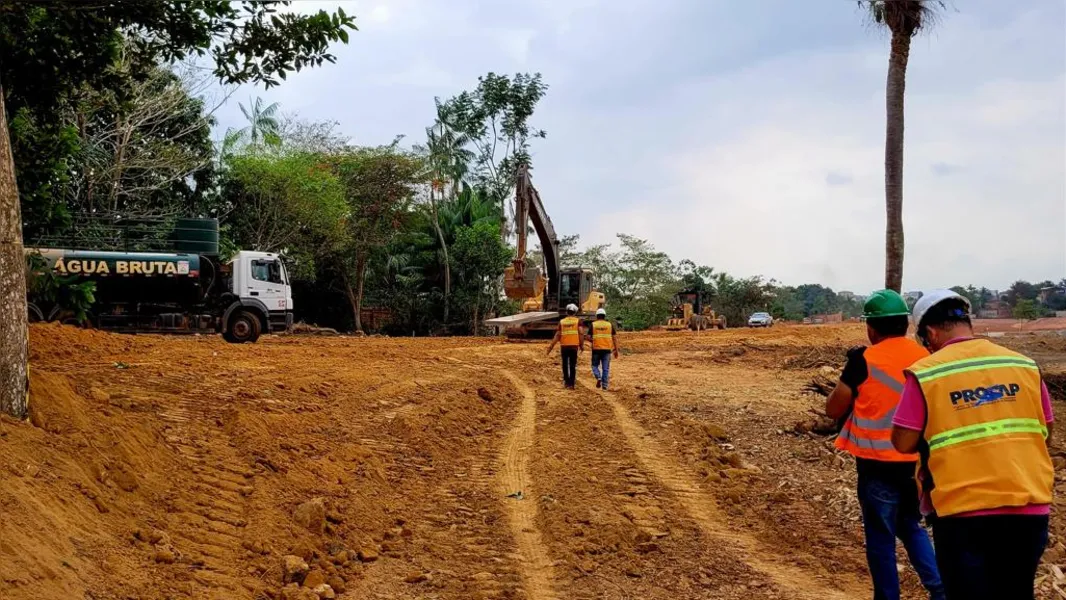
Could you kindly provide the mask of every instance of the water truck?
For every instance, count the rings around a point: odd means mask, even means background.
[[[230,343],[254,342],[264,333],[284,331],[292,326],[292,295],[287,272],[279,254],[239,250],[228,260],[220,259],[217,220],[182,218],[164,226],[168,231],[161,235],[159,225],[145,227],[144,222],[96,225],[62,238],[42,236],[25,249],[30,258],[67,282],[92,281],[95,285],[94,299],[85,323],[58,303],[49,301],[44,293],[29,293],[29,320],[87,324],[100,329],[131,333],[220,333]]]

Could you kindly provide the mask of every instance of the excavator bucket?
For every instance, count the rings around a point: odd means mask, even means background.
[[[541,296],[546,286],[546,282],[539,269],[527,267],[523,265],[511,265],[505,269],[504,289],[505,294],[509,299],[522,300]]]

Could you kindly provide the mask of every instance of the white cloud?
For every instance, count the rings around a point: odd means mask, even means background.
[[[307,118],[336,120],[361,143],[385,143],[401,132],[414,142],[432,118],[432,99],[472,87],[484,72],[542,71],[551,88],[533,118],[550,136],[534,145],[535,179],[559,232],[581,234],[587,243],[610,241],[618,231],[641,235],[677,258],[688,257],[738,275],[763,274],[789,283],[818,282],[858,292],[880,287],[883,269],[883,136],[888,37],[864,30],[859,15],[830,1],[800,15],[789,9],[792,0],[652,2],[648,0],[528,0],[524,3],[412,0],[360,0],[342,4],[361,27],[348,46],[337,48],[338,65],[303,72],[264,96]],[[971,283],[1002,288],[1015,278],[1041,279],[1066,276],[1066,10],[1060,0],[966,0],[931,34],[914,40],[908,77],[905,212],[907,243],[905,286],[913,288]],[[299,10],[333,9],[338,2],[300,2]],[[221,127],[240,121],[235,105]]]

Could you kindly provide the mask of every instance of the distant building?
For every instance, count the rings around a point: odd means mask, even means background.
[[[1050,298],[1057,296],[1066,296],[1066,288],[1059,286],[1051,286],[1047,287],[1041,288],[1038,294],[1038,299],[1041,304],[1047,304]]]
[[[996,298],[986,302],[983,308],[978,311],[977,316],[984,319],[1012,318],[1013,314],[1010,305],[1004,299]]]
[[[856,299],[856,294],[850,291],[841,291],[837,294],[840,299],[847,301],[851,301]]]

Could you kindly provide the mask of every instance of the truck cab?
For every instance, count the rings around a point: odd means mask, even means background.
[[[230,274],[230,291],[238,300],[226,310],[227,314],[222,320],[223,326],[223,334],[233,337],[242,338],[251,333],[242,329],[248,325],[241,323],[234,323],[230,313],[243,307],[248,312],[259,313],[260,320],[258,324],[260,332],[283,331],[291,327],[293,319],[292,314],[293,301],[289,277],[281,257],[273,253],[250,251],[238,251],[227,264]]]

